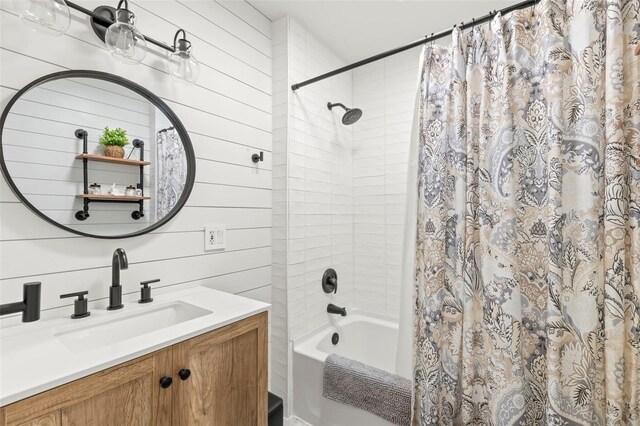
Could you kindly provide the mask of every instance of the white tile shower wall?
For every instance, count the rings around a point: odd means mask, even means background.
[[[50,225],[30,212],[14,195],[4,179],[0,179],[0,290],[3,301],[20,300],[23,282],[43,281],[42,308],[47,309],[72,304],[71,299],[59,300],[59,294],[88,289],[90,300],[106,300],[113,249],[121,246],[127,251],[130,265],[122,274],[125,293],[138,293],[138,281],[157,277],[163,280],[153,288],[157,292],[203,283],[221,290],[267,301],[271,298],[272,155],[271,42],[270,21],[244,2],[188,1],[160,1],[142,0],[129,3],[136,14],[138,27],[149,36],[169,43],[178,28],[185,28],[193,45],[194,52],[201,63],[201,76],[196,85],[184,85],[169,78],[164,69],[165,52],[152,46],[143,63],[137,66],[122,65],[111,56],[89,26],[86,16],[73,11],[71,26],[65,35],[55,38],[29,29],[21,23],[9,1],[0,1],[0,105],[2,109],[19,89],[42,75],[69,69],[91,69],[113,73],[143,85],[163,99],[177,114],[189,132],[195,150],[197,171],[194,188],[185,208],[167,225],[149,234],[124,240],[108,240],[79,237]],[[228,231],[227,249],[222,252],[203,252],[203,229],[207,223],[226,223]],[[255,166],[249,158],[257,151],[265,151],[265,161]],[[105,2],[83,0],[82,6],[91,9]]]
[[[288,204],[287,184],[288,128],[288,107],[289,91],[287,83],[288,79],[288,21],[283,18],[271,24],[273,65],[272,63],[273,90],[272,103],[273,118],[273,169],[272,190],[273,194],[272,263],[272,314],[271,365],[271,391],[283,399],[287,410],[288,380],[288,326],[287,319],[288,303],[287,290]]]
[[[350,106],[352,97],[350,73],[291,92],[292,84],[344,65],[326,46],[292,19],[285,17],[273,24],[274,89],[273,93],[274,151],[274,234],[273,238],[274,256],[273,278],[274,330],[276,321],[286,329],[273,332],[272,349],[273,389],[279,389],[288,409],[287,398],[291,393],[290,348],[294,340],[312,330],[329,323],[330,319],[326,310],[327,304],[332,302],[350,308],[353,297],[353,208],[352,129],[341,124],[341,118],[344,111],[338,108],[329,112],[327,102],[340,102]],[[339,279],[339,287],[336,295],[325,294],[321,287],[321,277],[329,266],[337,270]],[[285,310],[279,318],[278,307]]]
[[[351,72],[300,89],[290,95],[289,126],[289,162],[288,184],[289,206],[288,295],[290,340],[294,340],[312,330],[330,323],[326,308],[329,302],[349,306],[353,298],[353,215],[352,128],[341,124],[342,109],[327,110],[327,102],[340,102],[348,106],[352,105]],[[289,66],[288,85],[305,80],[346,64],[292,18],[289,23]],[[338,272],[339,285],[337,295],[327,295],[321,289],[321,279],[324,272],[330,266]]]
[[[420,48],[417,48],[353,70],[353,103],[364,111],[363,117],[353,128],[354,274],[354,304],[360,309],[398,319],[400,300],[401,261],[405,215],[407,166],[417,80]]]

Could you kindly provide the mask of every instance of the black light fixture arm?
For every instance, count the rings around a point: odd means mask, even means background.
[[[103,25],[107,27],[114,23],[113,21],[102,16],[71,1],[66,1],[67,6],[73,9],[91,17],[94,20]],[[147,36],[143,34],[146,41],[159,47],[171,52],[175,52],[174,48],[156,40]],[[124,1],[124,8],[128,10],[128,5],[127,0],[121,0],[118,4],[118,9]]]
[[[173,45],[174,51],[177,47],[178,41],[178,37],[181,32],[182,34],[182,39],[186,39],[186,31],[181,28],[175,33]]]
[[[433,33],[420,39],[401,47],[395,48],[326,73],[302,82],[291,85],[292,92],[300,88],[308,85],[345,72],[408,50],[450,35],[456,27],[464,30],[489,21],[498,13],[505,14],[537,4],[541,0],[526,0],[521,2],[497,11],[492,11],[485,15],[467,22],[463,22],[448,29],[437,33]]]

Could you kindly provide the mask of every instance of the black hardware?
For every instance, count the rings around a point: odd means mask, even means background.
[[[138,211],[134,211],[131,215],[134,220],[138,220],[142,217],[144,217],[144,200],[138,200],[139,206]],[[144,190],[143,186],[144,178],[144,166],[140,164],[139,169],[139,181],[136,187],[141,190],[140,196],[144,196]],[[132,142],[134,148],[138,148],[140,152],[140,161],[144,161],[144,142],[139,139],[134,139]]]
[[[11,109],[25,93],[42,84],[53,81],[70,78],[91,78],[116,84],[134,92],[154,105],[172,123],[182,142],[186,158],[188,174],[183,191],[172,210],[156,222],[140,230],[126,234],[114,235],[101,235],[88,233],[62,224],[54,220],[35,207],[20,190],[9,172],[3,150],[0,149],[0,169],[11,189],[24,205],[40,218],[57,227],[78,235],[102,239],[115,239],[135,237],[155,230],[166,224],[179,212],[186,202],[194,187],[196,168],[195,154],[188,132],[174,111],[161,99],[143,86],[113,74],[90,70],[71,70],[52,73],[36,79],[20,89],[10,100],[0,116],[0,148],[2,148],[3,136],[2,128],[4,128]],[[67,5],[82,12],[87,9],[82,10],[68,0]],[[87,11],[89,15],[93,12]]]
[[[346,308],[340,307],[337,306],[331,303],[327,306],[327,312],[331,314],[338,314],[342,316],[346,316],[347,315]]]
[[[337,274],[335,270],[329,267],[324,273],[322,279],[322,288],[325,293],[337,293],[338,283],[337,278]]]
[[[422,45],[435,40],[451,35],[453,31],[453,27],[430,36],[426,36],[420,39],[401,47],[395,48],[337,69],[299,83],[293,84],[291,88],[293,92],[300,88],[325,79],[351,70],[405,51]],[[541,0],[525,0],[525,1],[509,6],[499,11],[502,15],[537,4]],[[488,14],[459,26],[461,30],[490,21],[497,12],[494,11],[494,14]]]
[[[74,314],[70,315],[72,319],[77,319],[86,317],[90,316],[90,312],[88,310],[88,300],[84,296],[88,294],[88,291],[82,291],[78,292],[60,295],[60,299],[74,297],[78,297],[78,299],[74,301]]]
[[[40,319],[41,291],[41,282],[32,282],[23,284],[23,300],[19,302],[16,302],[0,305],[0,316],[22,312],[22,322],[33,322]]]
[[[340,103],[335,103],[327,102],[327,106],[330,111],[332,108],[337,106],[342,108],[346,111],[342,118],[342,123],[345,125],[349,125],[353,124],[359,120],[362,116],[362,110],[358,108],[347,108],[344,104]]]
[[[337,345],[339,341],[339,334],[336,332],[334,332],[331,339],[333,345]]]
[[[160,279],[151,279],[153,280],[149,280],[140,282],[140,285],[142,285],[141,292],[141,297],[138,302],[139,303],[148,303],[153,301],[153,298],[151,298],[151,287],[149,287],[149,284],[153,283],[160,282]]]
[[[116,8],[109,6],[98,6],[92,12],[79,6],[76,8],[73,3],[67,2],[68,6],[73,8],[90,16],[90,25],[96,35],[100,40],[104,42],[107,30],[110,25],[116,21]]]
[[[144,142],[139,139],[134,139],[132,142],[132,147],[127,158],[128,160],[131,156],[131,155],[136,148],[138,148],[143,149],[144,145]],[[144,159],[144,154],[142,151],[140,159],[142,162]]]
[[[186,39],[186,33],[184,29],[179,29],[175,34],[174,38],[173,47],[174,51],[177,51],[181,57],[187,58],[190,57],[191,42]],[[182,38],[178,38],[180,33],[182,33]]]
[[[122,297],[122,286],[115,287],[111,286],[113,287],[109,287],[109,299],[110,301],[107,310],[117,310],[123,308]]]
[[[83,157],[83,194],[89,194],[88,177],[88,159]],[[76,212],[75,216],[77,220],[84,221],[90,216],[89,211],[89,204],[87,199],[83,199],[83,210]],[[75,137],[83,140],[83,153],[88,153],[88,133],[83,129],[77,129],[74,133]]]
[[[144,199],[136,200],[95,198],[85,197],[83,200],[83,209],[75,213],[75,218],[80,221],[83,221],[90,217],[89,210],[89,203],[94,202],[123,203],[135,203],[139,205],[138,210],[132,212],[131,216],[135,221],[144,216]],[[84,179],[83,192],[84,195],[90,195],[89,191],[88,174],[88,159],[83,157],[83,181]],[[88,154],[88,145],[87,141],[88,135],[86,131],[82,129],[77,129],[74,133],[75,137],[83,139],[83,154]],[[135,138],[132,142],[133,147],[130,153],[136,148],[139,148],[140,156],[140,161],[144,161],[144,141]],[[139,181],[136,186],[142,191],[140,196],[144,196],[143,181],[144,183],[144,164],[139,165]]]
[[[254,153],[251,158],[254,163],[259,163],[257,162],[263,161],[263,151],[259,151],[261,152],[258,154]]]
[[[188,369],[182,369],[180,370],[179,370],[178,374],[181,380],[186,380],[190,377],[191,373],[192,372]]]
[[[171,386],[172,382],[173,381],[171,377],[165,376],[160,379],[160,384],[163,389],[165,389]]]
[[[122,288],[120,284],[120,269],[124,270],[128,269],[128,261],[125,250],[121,248],[117,248],[114,252],[112,258],[112,283],[109,289],[109,303],[108,310],[117,310],[123,308],[122,299]]]
[[[98,37],[104,42],[106,31],[110,25],[114,23],[116,19],[116,8],[108,6],[100,6],[92,11],[85,8],[71,1],[66,1],[67,6],[71,8],[87,15],[91,18],[91,26]],[[143,34],[145,40],[159,47],[172,52],[176,50],[165,44]],[[128,6],[125,5],[126,10]]]

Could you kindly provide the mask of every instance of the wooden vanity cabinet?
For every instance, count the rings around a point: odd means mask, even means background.
[[[169,425],[184,426],[200,425],[215,426],[267,426],[267,312],[259,314],[130,361],[0,408],[0,425],[41,426],[132,426],[136,425],[161,426]],[[163,389],[161,382],[166,386],[170,379],[171,384]]]

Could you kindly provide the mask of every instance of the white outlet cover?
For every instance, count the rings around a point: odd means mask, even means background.
[[[221,250],[226,248],[226,224],[212,224],[205,226],[204,232],[204,251]]]

